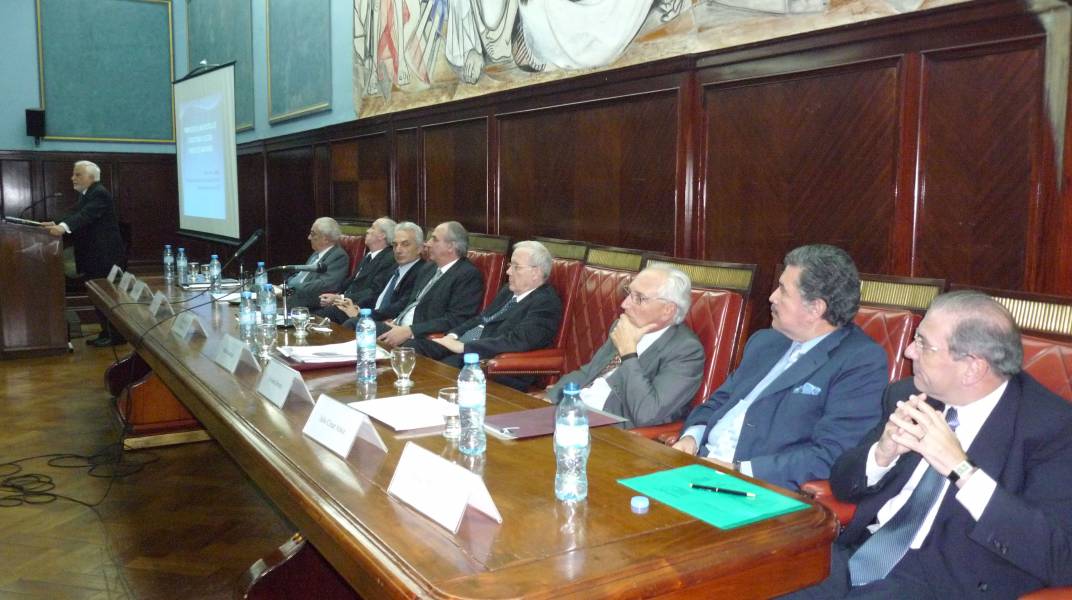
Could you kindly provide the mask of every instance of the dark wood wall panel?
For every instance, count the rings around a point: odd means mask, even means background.
[[[0,159],[0,205],[4,216],[19,216],[25,210],[24,217],[39,220],[44,217],[46,203],[44,202],[30,210],[26,210],[38,199],[32,196],[33,191],[31,161],[16,159]]]
[[[441,222],[451,220],[460,221],[469,231],[488,232],[487,205],[487,124],[484,118],[426,127],[423,131],[423,160],[425,212],[425,224],[430,228]]]
[[[315,218],[314,187],[311,175],[314,165],[313,150],[310,146],[267,152],[267,183],[266,231],[268,236],[268,263],[272,265],[304,263],[311,251],[307,237],[310,228]]]
[[[160,201],[172,197],[177,187],[176,165],[173,160],[168,162],[154,161],[126,161],[116,164],[115,174],[118,190],[115,195],[121,221],[131,224],[130,258],[150,262],[159,262],[163,243],[178,244],[178,210],[160,210]]]
[[[1032,213],[1038,210],[1039,192],[1037,181],[1041,101],[1043,49],[1033,48],[1005,51],[999,49],[981,55],[977,49],[967,56],[953,52],[927,56],[924,65],[924,96],[921,148],[923,176],[918,239],[917,273],[923,276],[946,277],[961,283],[1013,289],[1025,288],[1029,256],[1037,259],[1041,233],[1031,231]]]
[[[337,218],[344,219],[351,219],[359,217],[358,200],[358,144],[356,140],[351,139],[333,143],[330,147],[331,159],[331,214]]]
[[[421,200],[420,194],[421,188],[419,141],[420,136],[417,129],[404,129],[397,132],[395,136],[397,180],[394,209],[391,214],[399,221],[406,220],[421,223],[422,219],[420,210]]]
[[[372,220],[390,213],[390,144],[387,134],[378,134],[373,136],[366,136],[358,139],[357,181],[358,212],[357,217],[368,220]]]
[[[847,249],[863,272],[887,272],[890,256],[898,149],[898,72],[896,64],[886,61],[840,69],[799,73],[782,78],[741,85],[711,86],[705,89],[706,139],[705,257],[709,259],[759,263],[761,269],[757,292],[765,295],[771,288],[774,267],[789,249],[805,243],[828,243]]]
[[[520,238],[540,235],[673,253],[677,208],[675,188],[678,101],[676,92],[668,91],[549,110],[508,115],[499,119],[500,233]]]
[[[237,158],[240,229],[242,238],[246,238],[259,228],[264,228],[266,221],[265,170],[265,155],[261,152],[241,153]],[[263,239],[254,246],[239,260],[246,269],[256,268],[256,261],[266,260],[268,243]]]

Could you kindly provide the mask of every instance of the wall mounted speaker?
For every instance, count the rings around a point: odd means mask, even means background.
[[[45,111],[41,109],[25,109],[26,121],[26,135],[31,137],[40,138],[45,136]]]

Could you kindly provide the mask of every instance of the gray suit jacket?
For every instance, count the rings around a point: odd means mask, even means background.
[[[700,386],[704,365],[705,353],[696,335],[684,324],[672,325],[658,340],[636,359],[627,360],[606,379],[612,391],[604,407],[606,411],[626,418],[625,427],[630,428],[663,424],[683,418],[688,411],[690,402]],[[566,384],[573,381],[582,388],[592,383],[617,352],[613,343],[609,338],[587,364],[563,377],[549,392],[548,397],[557,403]]]
[[[302,273],[293,274],[287,281],[294,293],[288,300],[288,306],[292,307],[303,306],[313,309],[319,308],[319,294],[327,292],[341,292],[341,286],[349,271],[349,259],[347,253],[340,246],[336,245],[327,251],[321,261],[326,267],[326,271],[322,273],[308,273],[300,283],[293,283]],[[313,255],[308,258],[312,259]]]

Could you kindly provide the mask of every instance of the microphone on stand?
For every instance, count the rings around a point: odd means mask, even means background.
[[[240,257],[264,236],[264,229],[257,229],[238,248],[221,268],[221,272],[235,260]]]
[[[32,202],[21,210],[18,214],[18,217],[22,218],[26,213],[35,207],[52,199],[63,198],[63,192],[56,192]],[[46,211],[46,217],[47,215],[47,209]]]

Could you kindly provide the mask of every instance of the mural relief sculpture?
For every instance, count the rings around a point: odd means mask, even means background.
[[[899,12],[954,3],[962,0],[717,0],[354,0],[354,71],[356,111],[362,117],[494,92],[599,70],[714,49],[895,14]]]

